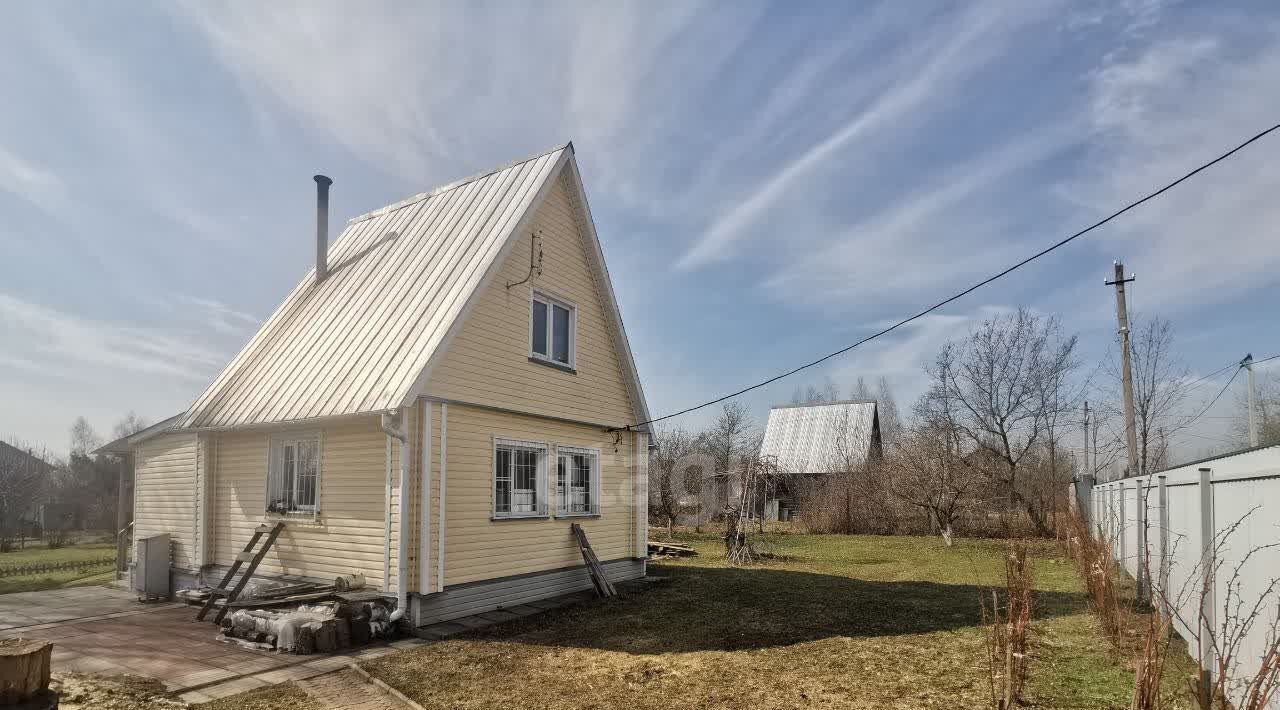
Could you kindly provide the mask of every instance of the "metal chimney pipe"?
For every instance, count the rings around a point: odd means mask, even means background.
[[[314,179],[317,185],[316,249],[315,281],[318,283],[326,278],[328,274],[327,261],[328,233],[328,217],[329,189],[332,183],[332,179],[324,175],[315,175]]]

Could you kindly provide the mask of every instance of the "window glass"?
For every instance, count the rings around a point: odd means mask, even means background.
[[[546,449],[536,444],[508,443],[498,443],[495,449],[494,516],[510,516],[546,514],[547,508],[544,500],[545,490],[541,480]]]
[[[556,500],[557,512],[561,514],[597,514],[599,510],[597,484],[595,480],[598,455],[593,452],[588,452],[565,447],[557,457]]]
[[[553,305],[553,330],[552,339],[553,349],[552,358],[557,361],[566,364],[570,363],[570,310],[557,305]]]
[[[547,347],[548,327],[548,321],[547,304],[536,300],[533,303],[532,332],[532,351],[545,356],[549,353]]]
[[[268,475],[267,512],[286,514],[301,512],[314,513],[317,507],[319,467],[319,440],[315,438],[274,440]]]
[[[511,449],[499,448],[496,453],[495,490],[495,513],[511,513],[511,491],[512,487],[511,472]]]

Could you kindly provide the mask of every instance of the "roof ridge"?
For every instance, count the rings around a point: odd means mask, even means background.
[[[826,401],[816,402],[796,403],[777,405],[772,406],[771,410],[778,409],[799,408],[856,404],[878,404],[878,400],[872,399],[850,399],[848,400]]]
[[[509,162],[485,171],[444,184],[423,192],[354,217],[349,220],[348,225],[386,214],[429,198],[452,190],[521,164],[533,161],[561,150],[573,151],[573,145],[570,141],[531,156]]]

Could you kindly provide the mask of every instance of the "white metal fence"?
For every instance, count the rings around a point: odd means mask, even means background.
[[[1150,585],[1153,604],[1168,604],[1176,631],[1187,641],[1191,654],[1201,653],[1201,667],[1214,673],[1228,640],[1240,637],[1229,679],[1237,694],[1256,673],[1265,649],[1273,640],[1280,614],[1280,597],[1272,581],[1280,577],[1280,446],[1271,446],[1184,465],[1150,476],[1126,479],[1090,486],[1088,479],[1078,485],[1077,497],[1095,535],[1111,542],[1113,556],[1142,586]],[[1246,632],[1241,632],[1241,623],[1256,610],[1256,618]]]

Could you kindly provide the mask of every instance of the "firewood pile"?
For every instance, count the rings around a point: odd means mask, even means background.
[[[259,608],[238,608],[222,620],[221,638],[251,648],[303,655],[332,652],[365,645],[374,640],[392,637],[396,632],[396,625],[390,621],[392,603],[380,598],[350,601],[337,599],[285,609]]]
[[[249,583],[238,598],[231,602],[217,601],[215,607],[225,606],[228,612],[221,620],[220,640],[251,648],[303,655],[332,652],[365,645],[374,640],[395,636],[396,624],[390,619],[395,603],[374,591],[362,591],[365,584],[364,575],[350,574],[337,577],[333,584],[293,583],[265,580]],[[174,596],[191,604],[204,605],[212,592],[207,586],[178,591]]]
[[[692,556],[697,554],[696,550],[689,546],[666,542],[661,542],[651,540],[647,541],[649,559],[663,559],[679,557]]]

